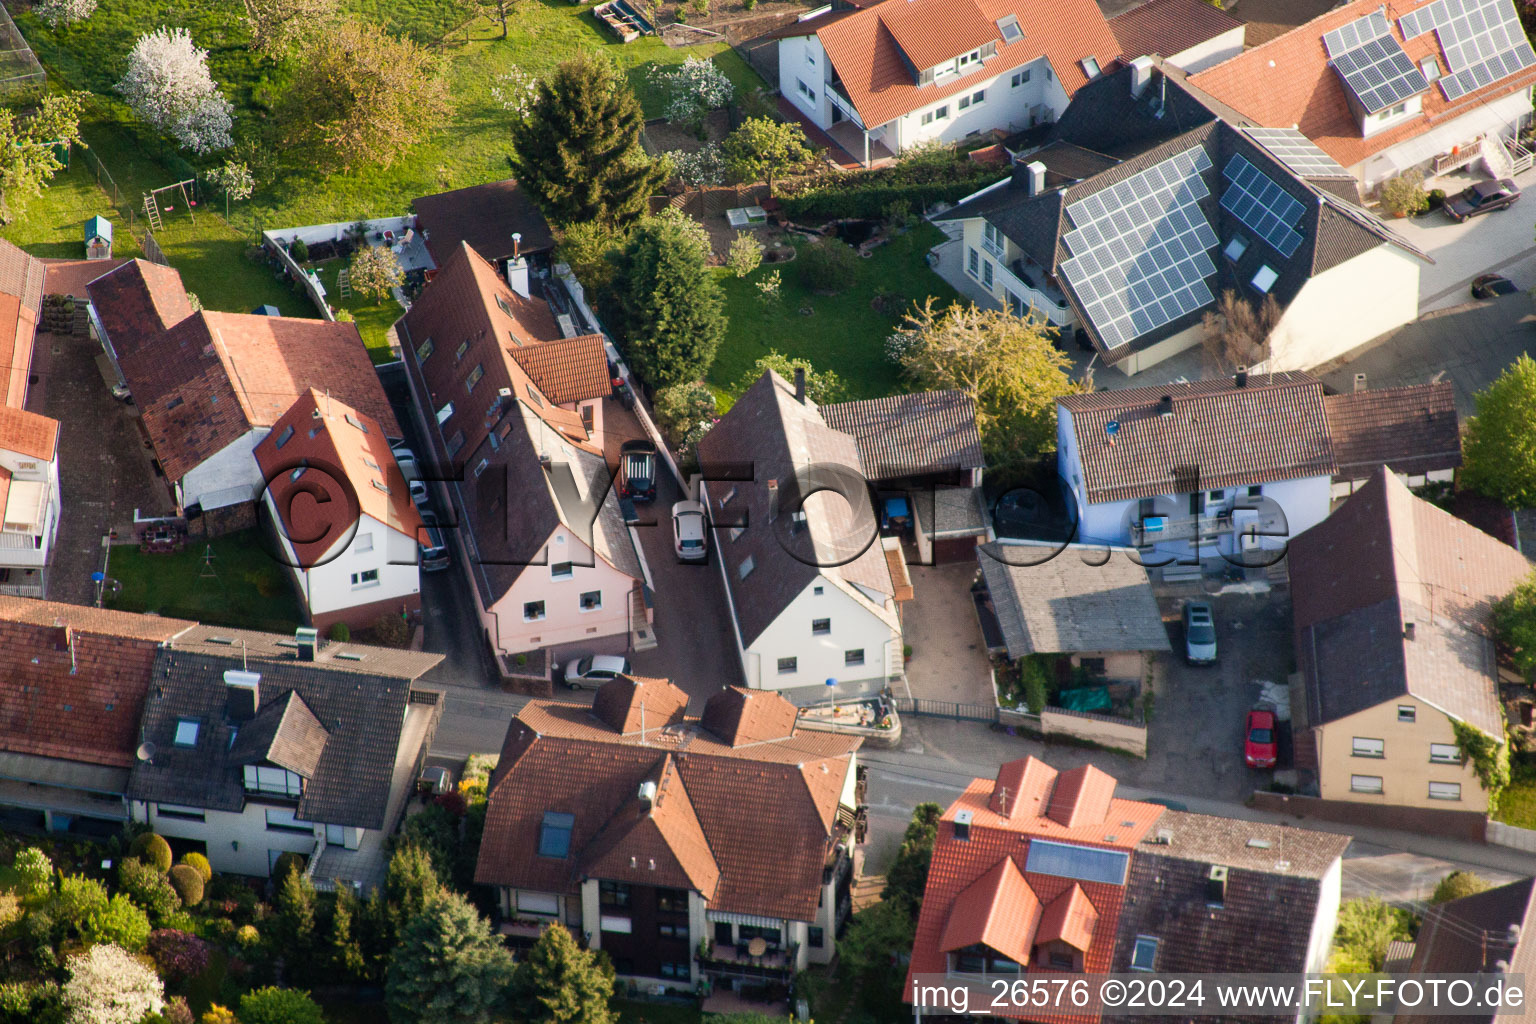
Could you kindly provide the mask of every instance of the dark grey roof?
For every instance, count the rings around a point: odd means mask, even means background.
[[[348,642],[333,641],[321,636],[318,640],[315,664],[329,670],[409,680],[418,678],[443,660],[444,655],[429,652],[387,648]],[[171,644],[176,650],[217,655],[236,654],[250,661],[271,662],[298,662],[298,646],[295,636],[196,624],[174,637]]]
[[[239,812],[245,804],[239,757],[246,752],[238,733],[275,717],[280,721],[270,747],[291,764],[307,765],[316,740],[315,724],[328,734],[314,762],[296,811],[299,820],[375,829],[384,827],[391,780],[411,686],[405,679],[341,669],[337,665],[295,662],[244,663],[239,655],[211,655],[163,647],[157,654],[143,720],[142,739],[155,745],[154,757],[133,767],[126,792],[130,799]],[[245,665],[260,674],[258,715],[241,726],[228,718],[225,672]],[[194,747],[179,747],[173,742],[180,718],[194,719],[200,724]],[[304,723],[299,707],[305,707],[316,723]],[[303,700],[290,706],[289,694],[296,691]]]
[[[743,643],[749,646],[816,577],[838,578],[880,598],[890,597],[895,591],[876,535],[877,529],[864,485],[855,439],[826,425],[815,406],[796,401],[793,386],[771,370],[754,382],[699,443],[699,455],[707,479],[722,481],[711,485],[711,495],[717,503],[733,490],[736,496],[713,511],[717,524],[738,520],[747,524],[734,540],[728,530],[720,530],[716,552],[724,563]],[[811,504],[804,527],[796,529],[790,514],[800,503],[795,494],[812,495],[818,484],[827,482],[828,467],[849,470],[834,481],[848,490],[859,511],[843,501]],[[744,478],[733,484],[724,482],[730,469]],[[750,558],[752,569],[743,579],[741,569]]]
[[[1204,148],[1213,166],[1203,174],[1210,193],[1199,205],[1221,242],[1214,257],[1218,273],[1208,282],[1214,294],[1230,289],[1243,296],[1253,293],[1249,283],[1263,265],[1279,274],[1269,292],[1283,308],[1293,300],[1310,278],[1388,242],[1426,261],[1430,258],[1344,195],[1336,183],[1313,184],[1298,177],[1269,152],[1213,112],[1182,85],[1180,77],[1156,72],[1140,98],[1130,96],[1130,68],[1104,75],[1077,92],[1055,129],[1055,140],[1121,159],[1117,164],[1085,179],[1056,188],[1047,176],[1047,192],[1029,197],[1023,173],[943,213],[938,219],[953,220],[984,217],[1037,264],[1055,275],[1061,262],[1071,256],[1061,238],[1070,228],[1065,208],[1194,147]],[[1304,208],[1297,228],[1304,240],[1288,258],[1258,238],[1219,204],[1229,183],[1222,173],[1234,156],[1242,156]],[[1065,280],[1059,282],[1090,337],[1110,364],[1198,324],[1207,309],[1196,309],[1115,349],[1105,349],[1072,288]],[[1239,232],[1251,242],[1235,262],[1222,255],[1226,244]],[[1027,153],[1017,159],[1026,163],[1033,158]]]
[[[1035,653],[1166,651],[1172,649],[1145,568],[1136,561],[1128,549],[1106,549],[1077,545],[994,543],[978,547],[977,555],[1011,659]]]
[[[268,763],[294,772],[307,780],[312,779],[323,754],[329,734],[296,690],[290,690],[283,698],[270,702],[253,718],[239,726],[238,734],[230,748],[229,759],[232,764],[241,765]]]
[[[1536,880],[1528,878],[1430,908],[1418,932],[1410,972],[1415,973],[1491,973],[1503,961],[1511,974],[1525,974],[1528,980],[1536,962]],[[1497,1019],[1492,1015],[1398,1015],[1393,1020],[1405,1024],[1489,1024]]]
[[[951,470],[969,470],[985,467],[977,425],[975,404],[966,393],[942,389],[820,406],[820,413],[828,426],[854,437],[860,461],[865,477],[877,481]]]

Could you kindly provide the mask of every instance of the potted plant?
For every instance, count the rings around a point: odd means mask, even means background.
[[[1399,218],[1423,212],[1429,208],[1429,195],[1422,187],[1422,175],[1416,171],[1410,171],[1402,175],[1388,180],[1381,186],[1381,206],[1393,216]]]

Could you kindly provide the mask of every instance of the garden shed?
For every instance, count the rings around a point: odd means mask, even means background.
[[[84,227],[84,240],[86,251],[86,258],[90,260],[103,260],[112,258],[113,230],[111,222],[102,216],[98,215],[86,220]]]

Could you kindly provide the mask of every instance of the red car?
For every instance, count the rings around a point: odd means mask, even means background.
[[[1244,756],[1246,765],[1256,768],[1273,768],[1277,761],[1278,747],[1276,737],[1276,719],[1273,711],[1263,710],[1250,710],[1247,715],[1245,735]]]

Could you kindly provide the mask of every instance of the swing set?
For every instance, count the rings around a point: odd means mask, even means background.
[[[156,231],[163,230],[162,211],[167,214],[176,211],[175,196],[173,195],[164,200],[160,199],[163,193],[178,192],[195,225],[196,189],[196,178],[184,180],[143,193],[143,202],[146,215],[151,227]]]

